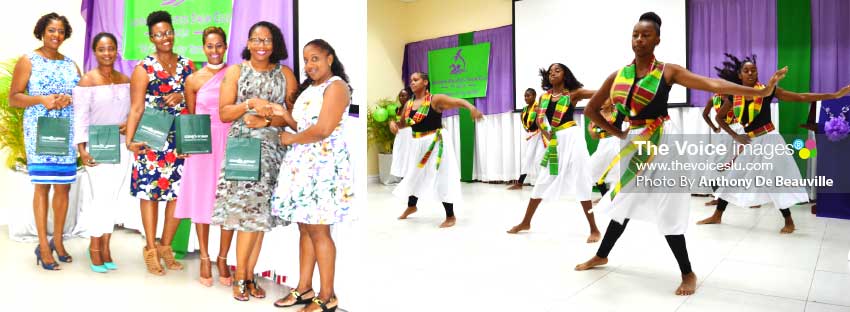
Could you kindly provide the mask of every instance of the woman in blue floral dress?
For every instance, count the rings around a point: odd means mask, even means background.
[[[63,232],[67,213],[70,185],[76,181],[76,149],[73,145],[73,110],[71,93],[80,78],[79,69],[71,59],[59,53],[58,49],[65,39],[70,38],[72,30],[67,18],[54,13],[41,16],[36,25],[34,31],[35,38],[43,42],[43,46],[21,57],[16,64],[10,88],[9,104],[13,107],[24,108],[23,133],[26,152],[27,169],[34,187],[33,202],[39,245],[35,250],[37,261],[46,270],[59,270],[58,266],[51,253],[55,250],[60,261],[68,263],[73,260],[63,246]],[[68,153],[63,156],[36,154],[37,123],[40,117],[59,118],[69,120]],[[47,223],[48,195],[52,187],[54,192],[52,201],[54,216],[53,240],[48,242]]]
[[[131,183],[131,194],[140,200],[146,243],[143,253],[145,263],[149,272],[156,275],[166,274],[160,263],[161,257],[169,270],[182,270],[182,265],[175,260],[170,246],[180,220],[173,217],[176,202],[183,162],[182,156],[175,154],[174,127],[172,123],[167,140],[167,147],[163,150],[154,150],[142,142],[133,142],[134,135],[144,110],[160,110],[175,116],[188,112],[183,95],[185,78],[195,71],[193,63],[188,59],[173,53],[174,35],[170,14],[163,11],[156,11],[148,14],[147,21],[151,41],[155,46],[156,52],[142,60],[135,68],[131,78],[131,111],[127,121],[126,142],[128,149],[135,154]],[[160,245],[156,245],[156,232],[159,201],[166,201],[165,222]]]

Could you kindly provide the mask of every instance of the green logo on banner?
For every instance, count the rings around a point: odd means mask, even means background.
[[[207,60],[202,50],[201,37],[205,28],[211,26],[217,26],[229,32],[232,13],[232,0],[227,0],[125,0],[125,19],[123,56],[124,60],[140,60],[154,52],[154,45],[150,42],[146,21],[147,15],[154,11],[162,10],[171,13],[174,30],[174,52],[195,61],[202,61]]]
[[[428,51],[428,69],[430,78],[431,94],[444,94],[458,98],[474,98],[486,96],[489,70],[490,42],[480,44]]]

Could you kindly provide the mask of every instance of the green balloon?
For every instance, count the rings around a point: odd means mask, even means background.
[[[372,114],[374,121],[379,122],[383,122],[387,120],[388,116],[387,110],[381,107],[377,107]]]
[[[398,105],[394,104],[390,104],[385,107],[385,108],[391,116],[394,116],[396,113],[398,109]]]

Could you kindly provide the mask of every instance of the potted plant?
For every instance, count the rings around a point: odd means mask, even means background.
[[[378,149],[379,157],[379,178],[382,184],[388,184],[392,178],[390,173],[392,162],[392,151],[395,135],[389,129],[388,121],[396,119],[396,110],[399,105],[397,102],[388,98],[381,98],[370,109],[367,116],[367,123],[368,143]]]
[[[23,135],[23,119],[24,109],[11,107],[9,103],[9,95],[12,77],[17,58],[0,61],[0,149],[6,156],[6,160],[0,170],[0,175],[5,182],[7,187],[3,189],[7,196],[2,196],[9,200],[6,214],[0,213],[0,224],[8,223],[9,237],[17,241],[36,241],[36,235],[34,219],[31,207],[34,188],[27,173],[27,164],[25,147]],[[66,237],[80,231],[75,228],[79,195],[79,190],[77,183],[70,186],[68,212],[64,232]],[[52,235],[53,227],[53,209],[48,209],[48,235]],[[78,172],[81,167],[78,159]],[[52,193],[47,197],[52,200]],[[80,179],[79,172],[76,179]]]

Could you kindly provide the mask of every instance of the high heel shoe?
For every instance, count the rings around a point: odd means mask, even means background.
[[[59,270],[59,268],[58,263],[55,262],[51,263],[47,263],[43,261],[40,251],[40,246],[37,246],[35,250],[35,254],[37,258],[37,265],[41,265],[41,266],[44,270],[48,270],[50,271],[55,270]]]
[[[233,298],[237,300],[238,301],[247,301],[249,300],[249,296],[247,293],[247,280],[237,280],[233,285]]]
[[[55,244],[53,239],[49,240],[49,245],[52,252],[56,251],[59,261],[66,263],[71,263],[73,260],[71,256],[70,255],[66,255],[64,256],[59,254],[55,247]]]
[[[183,265],[175,260],[173,249],[172,251],[171,246],[167,246],[157,245],[157,252],[160,258],[165,262],[166,266],[169,270],[183,270]]]
[[[201,260],[200,267],[201,275],[199,279],[199,280],[201,284],[207,287],[211,287],[213,283],[211,273],[211,263],[209,257],[201,257],[200,260]],[[206,278],[202,276],[205,271],[205,267],[210,273],[210,277],[206,277]]]
[[[165,271],[162,267],[160,261],[156,248],[151,248],[143,247],[143,259],[149,273],[160,276],[165,275]]]
[[[104,262],[103,265],[109,270],[117,270],[117,265],[114,264],[114,262]]]
[[[93,272],[100,273],[104,273],[108,272],[108,271],[107,267],[103,264],[99,265],[96,265],[92,263],[91,265],[90,263],[90,267]],[[89,249],[89,257],[91,261],[91,255],[92,251],[97,252],[99,252],[99,250],[95,250]]]
[[[291,289],[289,294],[285,297],[278,300],[274,303],[274,306],[279,308],[295,306],[301,304],[309,304],[315,296],[308,298],[304,298],[303,296],[308,294],[313,293],[313,289],[309,289],[300,294],[296,289]],[[293,297],[296,301],[290,304],[283,304],[282,302],[286,301],[288,297]]]
[[[229,269],[226,262],[227,258],[218,256],[217,267],[219,274],[219,281],[222,285],[227,286],[231,286],[233,280]],[[226,271],[228,276],[223,276]],[[224,268],[222,271],[222,267]]]

